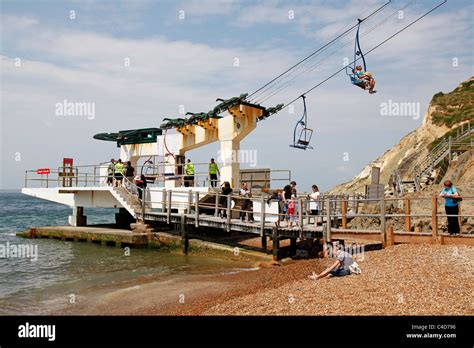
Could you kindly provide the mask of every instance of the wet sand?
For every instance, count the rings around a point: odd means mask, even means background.
[[[134,281],[94,290],[94,292],[81,296],[75,304],[70,304],[52,314],[81,315],[198,315],[202,314],[213,305],[230,299],[271,289],[306,277],[314,271],[319,272],[329,260],[315,259],[279,263],[267,262],[256,262],[253,267],[245,270],[224,272],[210,275],[177,275],[155,280],[139,278]]]
[[[424,245],[398,245],[388,249],[366,252],[363,260],[358,261],[363,271],[362,275],[352,275],[345,277],[332,277],[315,281],[307,278],[314,272],[318,273],[331,263],[331,259],[319,259],[292,261],[279,266],[267,261],[254,264],[260,269],[253,271],[241,271],[237,273],[190,276],[177,276],[166,280],[150,281],[104,292],[87,303],[78,304],[67,312],[71,314],[126,315],[130,314],[139,315],[470,315],[474,314],[473,280],[474,248],[466,246]]]

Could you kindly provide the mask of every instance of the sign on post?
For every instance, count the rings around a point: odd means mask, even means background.
[[[47,175],[51,173],[50,168],[41,168],[36,170],[36,173],[40,175]]]

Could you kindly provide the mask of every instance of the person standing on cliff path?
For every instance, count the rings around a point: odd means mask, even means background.
[[[458,218],[459,210],[459,206],[458,202],[462,200],[461,196],[456,189],[453,184],[451,180],[444,181],[444,187],[439,195],[445,199],[445,211],[447,216],[448,224],[448,231],[450,235],[456,234],[460,233],[460,228]]]

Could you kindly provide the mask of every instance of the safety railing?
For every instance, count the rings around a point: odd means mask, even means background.
[[[273,227],[303,231],[317,229],[322,230],[327,238],[331,240],[331,233],[343,232],[380,234],[380,240],[386,243],[391,229],[393,233],[407,234],[413,236],[448,236],[449,234],[440,231],[444,224],[439,225],[441,219],[456,217],[462,233],[468,224],[465,220],[474,216],[465,212],[473,210],[474,197],[463,197],[463,201],[459,203],[459,213],[455,215],[447,214],[441,211],[442,199],[437,196],[421,198],[395,198],[383,197],[375,199],[368,199],[362,196],[341,195],[337,196],[323,195],[316,201],[309,199],[306,195],[302,195],[293,201],[295,207],[293,211],[288,210],[289,202],[274,201],[268,194],[261,194],[250,197],[244,197],[234,193],[227,195],[217,192],[204,192],[189,190],[187,201],[174,201],[173,196],[173,190],[164,190],[163,200],[157,202],[147,201],[148,205],[161,204],[162,209],[146,211],[148,214],[185,215],[193,215],[197,228],[203,219],[219,217],[226,229],[230,231],[232,224],[251,224],[264,235],[264,230]],[[474,234],[469,235],[463,234],[474,238]],[[272,205],[276,203],[277,209]]]
[[[59,167],[56,169],[49,169],[41,174],[34,170],[25,170],[24,187],[78,187],[107,186],[109,179],[115,175],[108,175],[108,170],[109,162],[96,165],[81,165],[70,167]],[[172,180],[176,181],[176,186],[211,187],[211,180],[208,171],[202,172],[196,171],[194,175],[180,174],[166,174],[163,169],[167,166],[176,166],[177,169],[185,164],[178,164],[174,165],[164,162],[151,165],[141,165],[134,168],[134,173],[133,177],[144,175],[149,182],[158,186],[163,185],[166,180]],[[291,171],[287,170],[269,170],[270,177],[264,179],[267,187],[291,180]],[[196,163],[195,166],[204,166],[208,168],[209,163]],[[277,177],[272,177],[274,173],[279,174],[283,173],[287,174]],[[262,179],[258,179],[256,174],[255,181],[262,181]],[[219,183],[219,175],[216,182]]]

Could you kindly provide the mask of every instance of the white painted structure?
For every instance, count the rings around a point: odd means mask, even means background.
[[[220,119],[208,119],[200,122],[196,125],[187,125],[176,129],[178,133],[159,135],[156,142],[139,144],[124,145],[120,146],[120,158],[124,161],[130,161],[136,169],[139,158],[159,157],[159,162],[164,163],[162,167],[162,173],[165,178],[171,178],[177,175],[176,156],[185,156],[187,151],[218,141],[220,142],[220,153],[224,156],[220,170],[220,182],[229,181],[232,187],[237,187],[240,183],[240,162],[232,160],[234,154],[240,150],[240,143],[256,126],[258,117],[262,116],[264,108],[245,104],[241,104],[228,109],[227,115]],[[70,179],[73,187],[59,187],[63,179],[58,172],[56,178],[46,177],[46,187],[35,188],[29,187],[22,188],[22,193],[39,198],[70,206],[74,211],[68,222],[72,225],[78,224],[82,215],[82,208],[125,208],[132,216],[136,217],[134,210],[120,194],[113,187],[107,186],[107,164],[94,167],[92,186],[88,186],[87,175],[85,174],[85,184],[75,183],[78,176],[83,174],[78,168],[77,177]],[[164,180],[164,187],[168,192],[172,188],[172,209],[177,209],[181,212],[188,207],[190,203],[194,204],[195,195],[190,196],[189,191],[200,192],[200,197],[204,197],[209,191],[209,187],[181,187],[182,180]],[[152,184],[147,187],[147,209],[163,209],[163,188]],[[258,213],[260,207],[256,205],[253,212]]]

